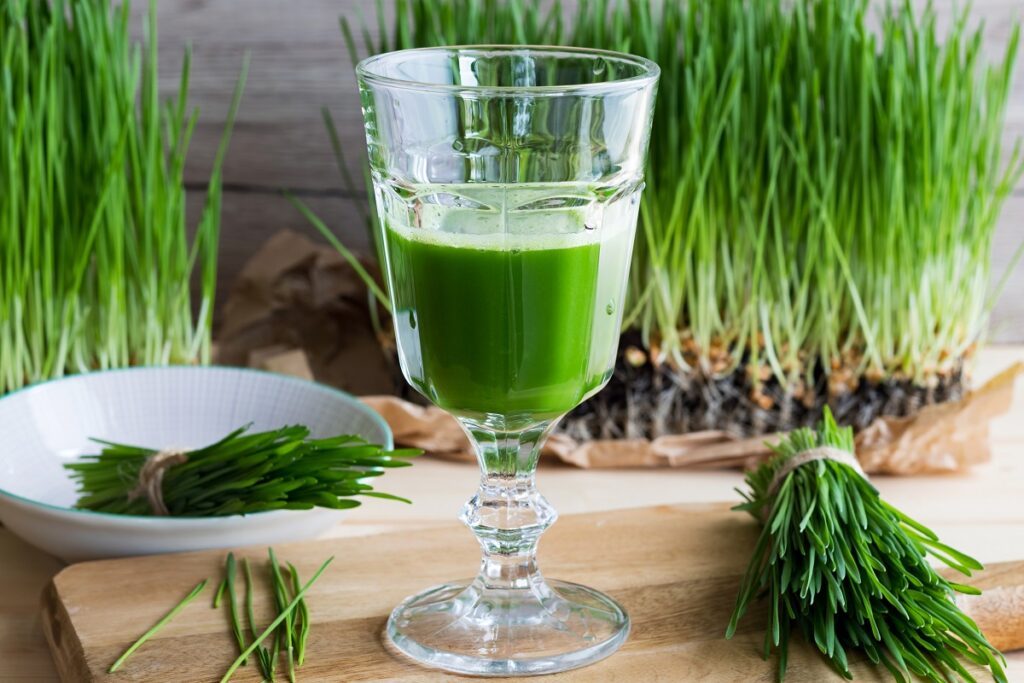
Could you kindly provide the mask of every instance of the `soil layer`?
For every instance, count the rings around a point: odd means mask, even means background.
[[[964,394],[966,378],[961,368],[930,387],[924,387],[905,380],[887,379],[876,382],[861,380],[854,390],[829,396],[827,375],[819,368],[813,373],[814,386],[804,399],[795,397],[773,377],[763,382],[757,392],[743,366],[725,377],[708,377],[695,371],[680,371],[666,364],[654,365],[645,354],[636,353],[642,346],[638,334],[628,332],[622,336],[614,374],[606,387],[563,419],[559,430],[577,439],[648,438],[711,429],[726,431],[740,438],[809,426],[819,419],[827,403],[840,423],[862,429],[879,416],[907,416],[930,404],[958,400]]]

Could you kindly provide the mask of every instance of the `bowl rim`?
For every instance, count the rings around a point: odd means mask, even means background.
[[[376,411],[348,392],[316,381],[254,368],[212,364],[208,365],[147,365],[97,370],[48,379],[25,386],[0,396],[0,404],[16,395],[28,392],[50,384],[102,375],[158,372],[170,370],[202,372],[214,370],[251,374],[302,385],[337,397],[357,410],[362,411],[383,430],[385,437],[383,447],[390,450],[394,448],[393,434],[386,420]],[[272,510],[252,513],[215,516],[163,516],[110,513],[57,505],[36,500],[8,491],[0,486],[0,498],[5,497],[19,503],[43,509],[49,512],[68,513],[79,516],[83,519],[89,518],[121,520],[145,524],[159,524],[163,523],[182,524],[202,522],[212,523],[223,520],[262,516],[285,512],[307,512],[311,510]]]

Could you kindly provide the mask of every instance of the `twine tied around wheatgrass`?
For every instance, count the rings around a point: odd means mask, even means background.
[[[188,459],[188,454],[185,450],[178,448],[169,448],[157,452],[147,457],[139,472],[137,486],[127,495],[130,502],[142,497],[146,498],[154,515],[161,516],[171,515],[163,499],[163,481],[165,472],[173,466],[186,463]]]
[[[830,446],[819,446],[801,451],[785,459],[777,469],[768,487],[766,495],[774,497],[782,483],[788,475],[799,467],[815,461],[824,460],[840,463],[847,466],[864,478],[868,478],[856,456],[850,451]],[[762,521],[767,521],[774,513],[775,503],[770,507],[761,508],[760,516]]]
[[[798,467],[817,460],[828,460],[841,463],[852,469],[863,477],[867,477],[859,461],[854,454],[846,450],[829,446],[821,446],[799,452],[785,460],[776,472],[768,489],[768,495],[774,495],[787,475]]]

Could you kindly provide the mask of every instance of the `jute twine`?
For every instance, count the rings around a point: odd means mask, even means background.
[[[784,481],[786,476],[799,467],[810,462],[821,460],[829,460],[846,465],[867,480],[867,476],[855,455],[847,450],[829,446],[822,446],[799,452],[785,461],[775,474],[767,490],[767,497],[774,496]],[[770,519],[777,503],[777,498],[763,516],[765,520]]]
[[[140,470],[137,485],[129,494],[128,499],[132,501],[145,496],[149,503],[152,513],[159,516],[169,516],[169,511],[163,499],[162,484],[165,472],[171,467],[188,462],[188,456],[186,451],[179,449],[165,449],[148,457]]]

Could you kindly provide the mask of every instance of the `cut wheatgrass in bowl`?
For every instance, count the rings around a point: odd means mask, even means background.
[[[421,453],[415,449],[388,450],[352,434],[312,440],[308,427],[297,425],[256,433],[248,433],[248,427],[242,427],[213,444],[191,451],[136,446],[97,440],[103,450],[66,465],[80,492],[77,508],[114,514],[203,517],[242,514],[288,509],[303,510],[318,507],[345,509],[360,506],[356,495],[411,502],[403,498],[378,491],[364,480],[384,474],[390,468],[410,466],[409,459]]]

